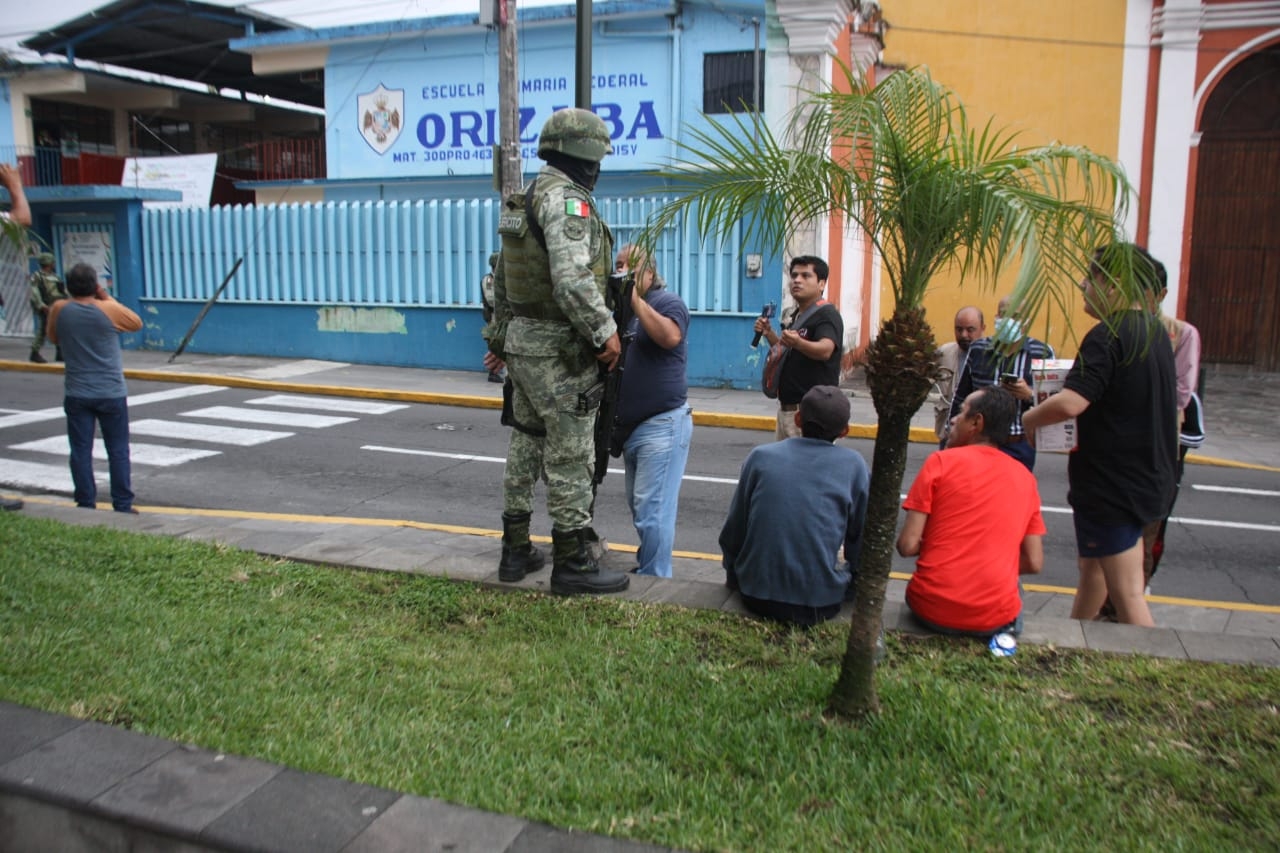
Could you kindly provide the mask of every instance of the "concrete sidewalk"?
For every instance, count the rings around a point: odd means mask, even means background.
[[[637,850],[649,848],[600,836],[585,835],[265,764],[250,758],[223,756],[91,723],[0,703],[0,822],[20,850],[129,849],[402,850]],[[26,514],[81,526],[108,526],[132,532],[218,542],[269,555],[335,566],[427,574],[508,589],[546,590],[550,571],[542,571],[513,586],[497,580],[500,532],[394,520],[252,513],[224,509],[141,506],[140,516],[79,510],[63,497],[26,495]],[[1026,628],[1020,642],[1203,661],[1280,666],[1280,608],[1252,605],[1192,606],[1151,598],[1158,629],[1070,620],[1070,596],[1029,586],[1025,601]],[[500,388],[483,374],[356,365],[304,360],[188,355],[169,365],[167,354],[129,350],[123,358],[131,380],[217,384],[281,391],[493,408],[500,406]],[[1276,471],[1280,448],[1271,423],[1280,406],[1278,378],[1222,375],[1206,383],[1210,438],[1203,451],[1207,462]],[[618,598],[744,614],[739,599],[725,588],[718,561],[678,553],[673,580],[633,576],[631,588]],[[755,391],[690,389],[698,424],[773,430],[773,403]],[[13,370],[59,371],[61,366],[28,364],[25,342],[0,339],[0,381]],[[904,578],[891,580],[884,624],[888,631],[919,632],[903,605]],[[856,380],[849,382],[855,424],[868,435],[876,421],[868,393]],[[932,436],[931,406],[914,421],[922,436]]]

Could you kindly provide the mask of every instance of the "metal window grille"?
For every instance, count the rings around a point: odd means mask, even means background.
[[[761,99],[764,89],[764,71],[763,54],[753,51],[722,52],[704,54],[704,73],[703,112],[709,114],[754,112],[757,98],[752,86],[757,87]],[[753,61],[759,59],[755,74],[753,74]]]

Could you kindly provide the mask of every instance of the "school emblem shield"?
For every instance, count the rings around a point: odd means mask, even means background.
[[[358,124],[362,137],[379,155],[383,155],[394,144],[400,133],[403,123],[404,89],[389,90],[380,83],[375,90],[357,96]]]

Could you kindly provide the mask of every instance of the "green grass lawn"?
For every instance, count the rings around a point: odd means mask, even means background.
[[[558,599],[530,593],[503,593],[437,579],[324,568],[270,560],[228,548],[54,523],[6,512],[0,518],[0,698],[167,738],[563,826],[698,850],[1024,850],[1028,849],[1275,850],[1280,833],[1280,670],[1100,655],[1023,645],[1014,658],[995,659],[977,642],[889,636],[889,657],[878,675],[884,714],[861,729],[829,722],[821,714],[845,642],[845,625],[797,632],[729,615],[608,600]]]

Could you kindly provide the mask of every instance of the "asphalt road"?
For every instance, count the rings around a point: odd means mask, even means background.
[[[376,401],[339,401],[327,411],[318,400],[246,390],[130,381],[135,488],[138,504],[404,519],[494,529],[500,527],[502,463],[508,438],[494,411],[412,404],[377,405]],[[1280,603],[1280,474],[1192,465],[1188,467],[1153,592],[1166,596],[1275,605]],[[61,406],[61,375],[7,372],[0,389],[0,486],[27,491],[69,491]],[[696,427],[680,503],[677,549],[718,555],[717,537],[742,459],[753,446],[771,437],[763,432]],[[1065,457],[1042,453],[1037,467],[1047,527],[1045,571],[1036,582],[1074,588],[1076,576],[1073,535],[1066,500]],[[625,502],[619,460],[597,497],[597,528],[613,542],[636,544]],[[904,491],[931,447],[912,444]],[[534,532],[550,533],[545,511],[535,513]],[[870,459],[871,441],[849,441],[849,445]],[[46,471],[63,484],[36,485],[32,480]],[[217,442],[202,430],[213,427],[225,432]],[[779,518],[778,523],[815,523],[812,519]],[[894,568],[908,572],[911,563],[902,559]],[[370,406],[376,411],[350,411],[352,405]],[[191,450],[212,454],[184,460]],[[229,440],[261,442],[229,445]],[[108,498],[103,482],[99,500]]]

